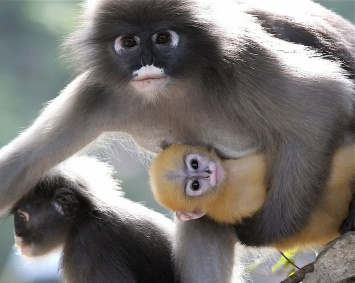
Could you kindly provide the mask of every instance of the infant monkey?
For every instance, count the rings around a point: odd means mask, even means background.
[[[15,240],[23,255],[32,257],[46,254],[57,248],[63,247],[62,262],[62,267],[64,282],[71,283],[138,283],[175,282],[172,258],[172,240],[174,228],[173,222],[162,215],[123,197],[116,182],[112,177],[112,169],[104,163],[88,157],[74,157],[51,170],[40,180],[32,190],[16,203],[12,209],[14,215],[15,235]]]
[[[206,215],[218,222],[236,225],[256,213],[261,208],[267,197],[265,178],[267,169],[266,156],[261,154],[256,154],[237,159],[222,160],[215,152],[204,147],[175,144],[162,151],[152,163],[150,170],[150,177],[151,187],[157,201],[165,207],[176,212],[177,217],[182,221],[199,218]],[[305,228],[296,234],[271,245],[281,250],[297,247],[305,247],[323,245],[340,235],[341,226],[344,233],[344,224],[347,230],[354,230],[354,200],[355,188],[354,184],[355,176],[355,143],[340,147],[334,156],[332,162],[332,171],[324,194],[320,203],[314,210],[311,218]]]

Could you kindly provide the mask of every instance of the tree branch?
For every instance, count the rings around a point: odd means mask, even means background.
[[[280,283],[297,283],[301,282],[306,283],[355,283],[355,232],[348,232],[342,236],[328,243],[321,253],[317,257],[315,261],[305,266]]]

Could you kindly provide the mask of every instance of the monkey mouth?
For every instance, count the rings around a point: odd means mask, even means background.
[[[139,92],[143,93],[156,91],[163,87],[167,82],[168,78],[167,76],[159,75],[155,75],[151,76],[134,77],[131,82],[132,86]]]
[[[167,82],[168,80],[168,76],[166,76],[164,70],[153,65],[148,65],[146,66],[142,66],[140,69],[133,72],[133,77],[131,83],[134,88],[139,92],[143,93],[150,92],[154,92],[158,90],[164,86]]]
[[[22,255],[27,256],[33,256],[33,250],[31,242],[25,240],[21,237],[17,236],[15,236],[15,243],[18,248],[20,251]]]
[[[158,80],[167,78],[167,76],[159,74],[150,74],[152,75],[146,74],[148,75],[138,76],[133,77],[132,81],[136,82],[140,82],[154,80]]]

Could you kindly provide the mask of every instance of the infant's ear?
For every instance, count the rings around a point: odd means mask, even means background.
[[[79,203],[76,196],[74,192],[69,189],[65,188],[59,188],[55,194],[54,199],[54,201],[55,207],[58,212],[67,218],[71,218],[75,216],[79,208]]]
[[[172,143],[165,140],[161,142],[160,146],[162,150],[164,150],[170,146],[172,145]]]

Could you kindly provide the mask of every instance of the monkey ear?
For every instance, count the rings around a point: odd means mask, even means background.
[[[161,142],[160,146],[163,151],[165,149],[172,145],[172,143],[165,140]]]
[[[59,188],[55,194],[54,199],[55,207],[58,212],[67,218],[71,218],[75,216],[79,208],[79,203],[76,196],[74,192],[66,188]]]

